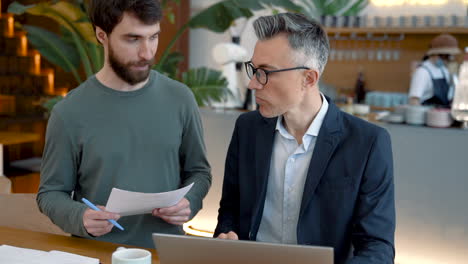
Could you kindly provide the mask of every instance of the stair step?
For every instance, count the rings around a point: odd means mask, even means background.
[[[40,104],[41,99],[45,95],[39,96],[24,96],[20,95],[22,96],[15,96],[15,115],[21,115],[37,113],[42,113],[45,111],[44,110]]]
[[[31,74],[8,74],[0,75],[0,94],[9,95],[13,95],[34,96],[39,95],[54,94],[54,78],[53,69],[43,69],[39,75]]]
[[[14,96],[10,95],[1,95],[0,93],[0,115],[14,115],[16,112],[16,100]]]
[[[4,36],[0,37],[0,54],[6,55],[10,55],[27,56],[28,52],[28,44],[26,34],[25,32],[18,32],[11,36]]]
[[[2,14],[0,17],[0,35],[9,36],[14,36],[14,31],[15,33],[14,26],[14,15],[10,13],[5,13],[7,14]]]
[[[35,74],[40,66],[40,62],[35,62],[35,52],[31,52],[25,56],[11,55],[0,55],[0,75],[21,74],[25,75],[30,74]],[[39,66],[36,65],[39,64]]]

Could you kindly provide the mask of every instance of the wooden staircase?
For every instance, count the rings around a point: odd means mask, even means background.
[[[15,30],[15,17],[11,14],[0,14],[0,130],[14,132],[32,132],[40,135],[40,141],[33,143],[27,143],[5,147],[5,165],[13,161],[41,155],[44,143],[46,120],[43,116],[45,110],[39,105],[42,99],[58,95],[64,95],[68,90],[54,88],[55,73],[53,68],[43,66],[48,62],[42,62],[41,54],[36,50],[29,47],[26,32]],[[13,193],[33,193],[37,192],[40,176],[38,172],[16,169],[6,166],[5,173],[11,181]]]
[[[41,98],[57,95],[54,83],[55,76],[53,68],[47,68],[41,67],[41,56],[37,50],[29,48],[26,33],[22,31],[16,33],[14,25],[15,21],[12,14],[0,14],[0,115],[28,115],[42,110],[38,103]]]

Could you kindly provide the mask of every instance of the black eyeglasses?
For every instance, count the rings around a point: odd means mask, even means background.
[[[310,68],[303,66],[290,68],[274,70],[267,70],[260,68],[255,68],[251,61],[244,62],[244,63],[247,75],[251,80],[254,74],[257,80],[260,84],[265,85],[268,81],[268,75],[272,73],[279,72],[280,72],[303,69],[309,70]]]

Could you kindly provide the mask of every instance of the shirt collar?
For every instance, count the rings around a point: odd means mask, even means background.
[[[322,100],[322,105],[319,111],[307,130],[303,138],[303,144],[305,149],[307,150],[313,137],[317,137],[329,107],[329,103],[325,97],[322,93],[320,93]],[[295,139],[285,128],[282,123],[283,116],[281,114],[277,120],[276,129],[282,136],[288,139]]]
[[[277,121],[276,126],[276,130],[284,137],[288,139],[294,139],[294,138],[285,128],[282,123],[283,117],[283,115],[279,115]]]

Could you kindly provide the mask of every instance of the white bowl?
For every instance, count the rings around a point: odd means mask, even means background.
[[[360,115],[366,115],[370,113],[370,106],[366,104],[354,104],[353,107],[354,113]]]
[[[427,113],[427,118],[426,123],[428,126],[440,128],[444,128],[452,126],[453,120],[450,113],[450,109],[447,109],[435,108],[430,110]]]
[[[403,114],[402,114],[393,113],[391,114],[390,115],[386,117],[386,121],[392,123],[403,123],[405,118]]]
[[[424,125],[426,122],[426,113],[430,108],[426,106],[417,106],[411,105],[406,108],[405,115],[406,123],[413,125]]]

